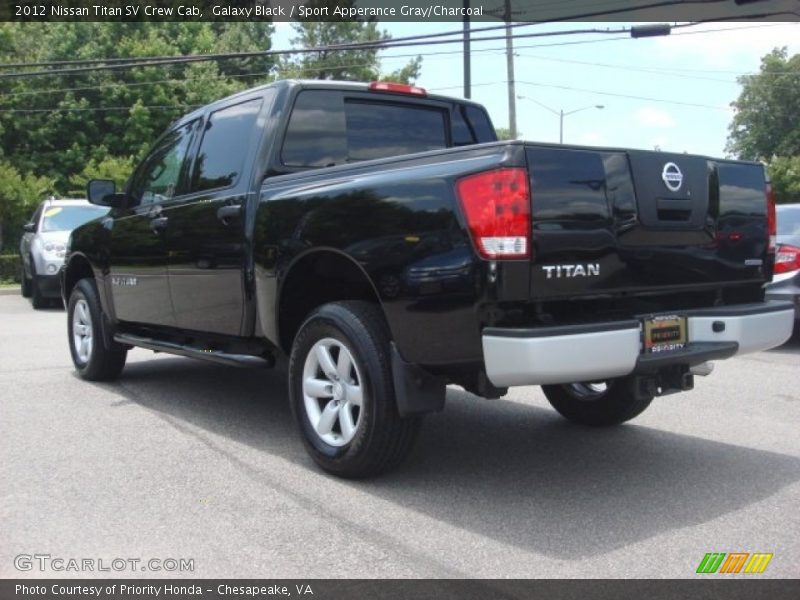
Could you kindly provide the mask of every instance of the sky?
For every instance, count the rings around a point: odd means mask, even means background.
[[[593,34],[514,40],[516,95],[524,97],[517,100],[517,127],[520,139],[547,142],[559,141],[559,111],[576,112],[564,117],[564,144],[639,148],[719,156],[724,156],[729,124],[733,115],[730,105],[742,91],[736,76],[758,71],[761,57],[776,47],[787,46],[790,54],[800,52],[800,23],[716,23],[674,30],[670,36],[632,40],[628,34]],[[422,71],[417,84],[434,93],[463,97],[463,55],[460,44],[391,49],[381,52],[383,70],[389,72],[404,65],[411,54],[423,56]],[[485,105],[496,127],[508,127],[508,105],[505,42],[500,40],[472,44],[472,99]],[[394,38],[460,29],[461,23],[380,23]],[[572,23],[546,24],[515,28],[515,33],[591,28],[614,29],[631,26],[626,23]],[[280,23],[273,42],[275,48],[289,48],[292,34],[289,24]],[[473,27],[489,26],[495,23],[473,23]],[[473,35],[498,35],[503,31]]]

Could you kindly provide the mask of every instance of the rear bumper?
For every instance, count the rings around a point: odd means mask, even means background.
[[[800,320],[800,271],[796,271],[791,273],[775,275],[772,283],[766,288],[766,296],[767,300],[784,301],[793,303],[795,310],[795,316],[796,320]]]
[[[688,341],[684,349],[658,354],[641,354],[641,322],[636,319],[606,323],[524,329],[508,328],[485,328],[482,337],[485,366],[488,379],[497,387],[567,383],[608,379],[638,373],[649,373],[668,366],[679,365],[692,366],[703,362],[767,349],[784,343],[791,336],[795,314],[793,305],[784,301],[753,304],[681,312],[687,317]]]

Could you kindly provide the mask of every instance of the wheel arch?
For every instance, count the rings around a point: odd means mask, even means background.
[[[362,300],[377,304],[386,318],[385,312],[375,284],[362,265],[346,253],[333,248],[316,248],[297,256],[289,265],[280,280],[275,308],[275,320],[278,342],[282,350],[288,355],[295,335],[306,318],[313,310],[327,303],[348,300]]]
[[[81,253],[72,253],[68,259],[62,280],[62,294],[66,306],[68,302],[72,290],[79,281],[84,278],[95,278],[94,270],[88,258]]]
[[[113,344],[113,308],[106,293],[105,287],[102,280],[97,277],[95,269],[88,257],[80,252],[74,252],[68,257],[61,280],[61,290],[64,306],[68,308],[72,291],[79,281],[83,279],[91,279],[95,284],[103,316],[101,323],[101,328],[103,335],[103,341],[107,349]]]

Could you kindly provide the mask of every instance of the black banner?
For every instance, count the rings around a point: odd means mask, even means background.
[[[689,580],[387,580],[189,580],[185,579],[121,580],[100,579],[94,580],[0,580],[0,599],[5,600],[13,599],[102,600],[160,600],[172,598],[213,600],[254,599],[262,600],[280,598],[327,600],[434,600],[520,600],[524,599],[573,600],[637,598],[651,600],[690,598],[694,600],[780,600],[800,597],[800,580],[734,579],[698,579]]]
[[[152,0],[4,0],[0,6],[0,20],[37,22],[48,21],[262,21],[365,21],[460,22],[467,18],[471,21],[545,22],[550,21],[623,21],[742,20],[765,19],[775,21],[796,21],[800,17],[797,0],[764,0],[744,2],[733,0],[711,0],[688,2],[681,0],[622,0],[610,3],[562,3],[551,0],[209,0],[177,0],[163,2]]]

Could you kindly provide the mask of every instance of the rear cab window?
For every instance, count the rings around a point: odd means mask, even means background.
[[[283,166],[305,168],[324,167],[485,142],[497,140],[487,114],[480,108],[427,99],[407,100],[400,96],[329,90],[306,89],[299,92],[295,100],[280,155]]]

